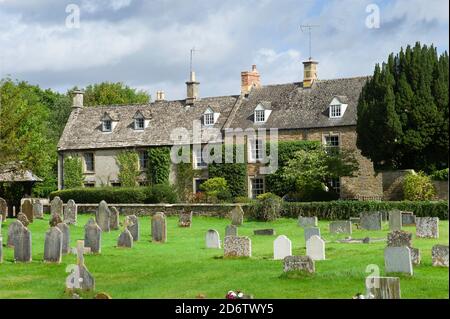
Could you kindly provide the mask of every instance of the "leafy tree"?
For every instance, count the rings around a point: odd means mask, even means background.
[[[231,196],[227,182],[225,178],[219,177],[211,178],[200,185],[200,189],[206,193],[207,200],[212,202],[216,202],[219,200],[223,201],[231,198]]]
[[[84,178],[81,158],[77,157],[68,157],[64,159],[64,188],[67,189],[81,187],[83,186]]]
[[[145,104],[150,102],[150,96],[144,91],[134,89],[120,82],[115,83],[107,82],[103,82],[101,83],[92,85],[88,85],[85,89],[84,100],[84,105],[89,106],[109,105],[116,104]]]
[[[397,55],[391,54],[382,66],[376,64],[373,76],[366,84],[363,89],[358,103],[357,140],[357,145],[361,150],[363,155],[369,157],[374,163],[376,168],[385,168],[404,169],[409,168],[423,170],[428,172],[448,167],[448,70],[449,64],[447,51],[438,56],[436,47],[417,44],[413,47],[409,46],[404,50],[402,49]]]

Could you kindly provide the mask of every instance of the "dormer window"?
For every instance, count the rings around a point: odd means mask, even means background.
[[[332,118],[341,118],[344,114],[347,107],[347,103],[346,105],[343,101],[347,100],[346,99],[345,97],[334,97],[332,101],[329,106],[329,117]]]
[[[255,113],[255,122],[258,123],[265,122],[265,111],[263,110],[256,110]]]
[[[214,110],[210,107],[209,106],[203,114],[203,125],[206,126],[213,126],[217,121],[219,117],[220,113],[214,112]]]
[[[102,122],[102,131],[105,132],[111,132],[112,130],[112,120],[110,119],[103,119]]]
[[[254,111],[254,122],[257,123],[265,123],[270,115],[271,112],[270,107],[270,102],[263,102],[259,104],[258,105]]]
[[[330,108],[330,117],[333,118],[341,117],[341,105],[339,104],[335,105],[331,105]]]
[[[147,118],[143,115],[145,114],[139,110],[140,111],[137,111],[133,117],[134,121],[134,130],[138,131],[142,131],[147,127],[149,122],[148,117]]]
[[[101,131],[107,133],[108,133],[112,132],[119,121],[119,119],[118,115],[113,112],[105,112],[100,120],[101,122]]]

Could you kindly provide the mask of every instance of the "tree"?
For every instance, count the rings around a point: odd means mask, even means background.
[[[358,103],[357,144],[363,155],[368,157],[373,161],[376,168],[413,169],[424,170],[428,172],[448,167],[448,55],[446,51],[438,57],[436,47],[417,44],[413,47],[409,46],[404,50],[402,49],[397,55],[391,54],[383,65],[376,65],[373,76],[364,86]]]
[[[134,89],[120,82],[115,83],[107,82],[103,82],[101,83],[92,85],[88,85],[85,89],[84,100],[84,105],[89,106],[109,105],[118,104],[145,104],[150,102],[150,96],[144,91]]]

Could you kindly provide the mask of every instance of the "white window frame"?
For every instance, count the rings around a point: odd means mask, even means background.
[[[113,124],[111,119],[103,119],[102,122],[102,131],[105,132],[112,132]],[[106,126],[108,126],[107,123],[109,123],[109,128]]]
[[[141,171],[144,171],[148,169],[149,160],[148,153],[147,151],[140,151],[138,152],[139,160],[139,167]],[[145,163],[146,161],[146,167],[145,164],[143,166],[142,164]]]
[[[198,192],[202,192],[201,191],[196,189],[196,184],[198,180],[202,180],[205,181],[208,179],[204,178],[193,178],[193,194],[197,194]]]
[[[254,111],[254,112],[255,123],[265,123],[266,121],[266,114],[265,110],[261,109],[258,109]]]
[[[254,177],[249,177],[249,198],[256,199],[257,196],[265,193],[265,178],[260,176],[252,176]],[[257,189],[259,190],[257,194],[255,193],[254,184],[253,184],[255,180],[260,180],[262,181],[260,185],[262,187]]]
[[[328,182],[329,187],[339,195],[340,198],[341,194],[341,182],[340,178],[335,178],[337,179],[329,179]]]
[[[203,161],[203,149],[201,148],[199,149],[193,149],[193,168],[197,170],[207,169],[208,165],[208,164]]]
[[[138,117],[134,119],[134,129],[137,130],[141,131],[145,129],[145,119],[142,117]],[[137,123],[142,123],[142,126],[141,126]]]
[[[343,112],[342,111],[342,104],[334,104],[330,105],[330,118],[338,118],[342,117]]]
[[[88,152],[83,154],[84,164],[84,173],[94,173],[95,171],[95,154],[92,152]],[[92,155],[92,168],[94,169],[90,170],[88,168],[88,163],[87,158],[86,158],[88,154],[91,155]]]
[[[215,120],[214,113],[210,112],[203,114],[203,122],[205,126],[211,126],[215,124]]]
[[[250,139],[249,142],[249,155],[251,162],[263,161],[265,152],[264,145],[265,147],[264,140],[260,138],[256,138],[254,139]]]

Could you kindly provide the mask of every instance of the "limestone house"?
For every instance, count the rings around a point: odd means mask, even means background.
[[[87,107],[83,105],[83,92],[79,91],[74,92],[73,109],[58,145],[58,184],[60,189],[64,188],[63,164],[65,156],[78,156],[82,157],[86,188],[103,185],[120,186],[118,176],[119,170],[115,157],[120,152],[131,149],[138,152],[142,171],[139,183],[146,184],[145,170],[148,164],[147,149],[151,147],[172,146],[176,138],[192,140],[192,136],[175,136],[178,128],[185,128],[183,135],[191,134],[195,120],[200,122],[202,132],[206,132],[206,137],[202,134],[202,143],[208,142],[223,143],[225,129],[243,129],[278,128],[278,140],[316,140],[329,147],[351,148],[356,149],[356,126],[358,97],[368,77],[360,77],[324,80],[317,79],[318,62],[306,61],[304,65],[303,81],[294,83],[267,85],[261,85],[259,72],[254,64],[251,71],[241,72],[241,91],[239,95],[215,97],[199,97],[199,84],[193,71],[187,84],[187,98],[182,100],[168,101],[164,99],[164,92],[158,91],[154,102],[144,105],[113,105],[98,107]],[[375,172],[371,161],[363,156],[357,151],[360,167],[357,177],[329,180],[329,186],[339,192],[341,198],[362,199],[381,199],[383,193],[381,175]],[[245,140],[250,161],[247,165],[248,181],[248,197],[254,197],[265,191],[265,177],[259,173],[258,159],[261,155],[261,141],[257,138]],[[192,192],[196,193],[201,182],[208,178],[207,166],[197,152],[191,155],[193,168],[198,171],[197,177],[192,180]],[[170,183],[176,183],[174,164],[172,164]]]

